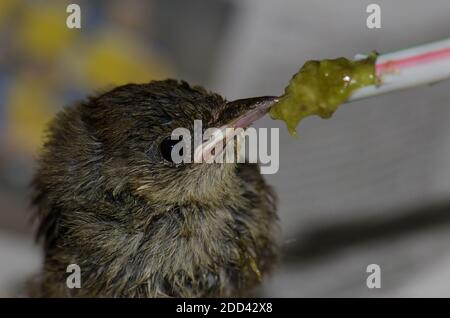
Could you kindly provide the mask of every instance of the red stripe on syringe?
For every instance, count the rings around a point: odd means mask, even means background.
[[[387,72],[394,72],[399,69],[406,68],[411,66],[445,58],[450,56],[450,47],[425,53],[413,56],[395,60],[390,60],[376,65],[376,71],[378,75]]]

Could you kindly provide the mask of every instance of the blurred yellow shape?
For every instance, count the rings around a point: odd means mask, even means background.
[[[123,36],[102,36],[97,40],[90,41],[89,45],[86,49],[86,54],[84,60],[85,69],[84,72],[87,80],[96,88],[102,88],[107,85],[113,84],[118,85],[129,83],[140,83],[147,82],[151,80],[164,78],[169,73],[166,67],[152,55],[143,48],[137,42]]]
[[[46,5],[39,2],[37,4],[26,8],[17,38],[26,54],[40,58],[51,59],[61,54],[64,50],[68,48],[70,43],[80,30],[76,29],[68,29],[66,25],[67,14],[65,1],[52,1]]]
[[[44,131],[47,124],[54,114],[58,103],[52,98],[45,84],[43,86],[40,81],[26,79],[28,80],[19,81],[11,88],[7,108],[7,119],[8,127],[11,137],[26,151],[35,152],[41,145],[43,141]]]

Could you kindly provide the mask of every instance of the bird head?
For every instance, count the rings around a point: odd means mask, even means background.
[[[235,164],[229,163],[174,163],[171,157],[171,149],[181,140],[172,140],[171,135],[176,128],[184,127],[194,135],[194,120],[202,120],[202,131],[213,127],[223,130],[227,128],[245,128],[264,114],[273,103],[273,97],[254,98],[228,102],[218,95],[210,93],[199,87],[191,87],[187,83],[168,80],[146,84],[132,84],[121,86],[90,100],[87,104],[81,105],[82,119],[91,136],[101,147],[103,166],[103,176],[115,194],[125,187],[150,200],[156,200],[162,203],[213,202],[234,186],[233,179]],[[225,136],[214,136],[207,140],[203,140],[202,147],[195,148],[191,143],[192,157],[199,154],[205,156],[210,155],[211,145],[222,143]]]
[[[100,192],[106,192],[116,196],[124,191],[161,205],[167,205],[191,203],[203,203],[212,204],[234,191],[236,181],[234,177],[236,165],[231,163],[174,163],[170,156],[172,147],[178,140],[171,140],[171,134],[177,128],[183,127],[193,132],[194,120],[201,120],[203,130],[214,127],[222,130],[226,128],[244,128],[265,114],[276,99],[272,97],[263,97],[244,99],[228,102],[217,94],[210,93],[200,87],[192,87],[185,82],[168,80],[151,82],[146,84],[129,84],[121,86],[72,107],[68,107],[57,115],[49,129],[48,139],[44,147],[40,161],[40,167],[34,181],[36,188],[45,189],[50,201],[62,202],[66,199],[70,201],[79,194],[91,197]],[[202,149],[211,149],[210,146],[223,141],[221,137],[214,137],[202,142]],[[192,156],[202,154],[202,150],[192,148]]]

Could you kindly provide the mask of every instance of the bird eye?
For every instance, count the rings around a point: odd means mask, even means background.
[[[163,140],[162,141],[159,147],[160,149],[160,153],[163,158],[169,162],[174,163],[172,156],[172,150],[174,146],[182,140],[181,136],[180,139],[176,140],[172,140],[171,137],[168,137]],[[183,148],[182,147],[179,154],[182,158],[183,154]]]

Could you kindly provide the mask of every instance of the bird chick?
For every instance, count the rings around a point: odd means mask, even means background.
[[[271,188],[265,183],[256,164],[206,163],[173,164],[167,156],[167,139],[176,127],[193,128],[194,119],[201,119],[206,128],[223,126],[249,111],[255,102],[227,102],[220,96],[175,80],[167,80],[141,84],[128,84],[64,109],[56,117],[50,125],[33,182],[33,204],[37,207],[38,237],[43,240],[45,256],[42,272],[32,288],[33,296],[56,297],[215,297],[246,296],[261,280],[262,276],[270,270],[276,258],[275,232],[276,226],[275,196]],[[69,264],[78,264],[81,269],[81,288],[69,289],[66,285],[66,269]]]

